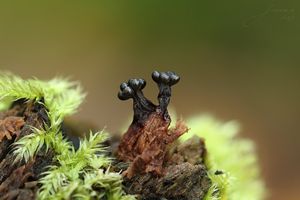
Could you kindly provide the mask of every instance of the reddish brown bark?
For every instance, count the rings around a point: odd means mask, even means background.
[[[140,128],[135,126],[134,124],[130,126],[128,130],[123,137],[118,150],[118,155],[119,159],[132,162],[126,172],[128,178],[132,177],[136,173],[145,173],[152,172],[158,175],[163,175],[163,166],[165,159],[167,151],[167,146],[183,134],[188,131],[187,127],[182,121],[178,121],[175,128],[169,129],[170,122],[163,119],[160,113],[156,113],[151,114],[145,123],[144,127]]]
[[[0,120],[0,142],[2,141],[5,136],[7,138],[5,139],[11,140],[13,135],[15,135],[18,137],[20,133],[20,129],[24,126],[25,122],[23,118],[24,117],[20,117],[10,116],[2,120]]]

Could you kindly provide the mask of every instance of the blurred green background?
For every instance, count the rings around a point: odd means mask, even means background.
[[[26,78],[34,76],[44,79],[48,79],[54,76],[70,76],[75,80],[80,80],[89,94],[85,103],[76,118],[84,120],[113,132],[118,132],[131,114],[131,102],[120,102],[116,96],[121,82],[132,77],[144,77],[148,82],[145,92],[148,97],[154,100],[157,94],[157,88],[150,78],[152,70],[173,70],[182,76],[182,81],[174,89],[172,103],[179,115],[185,117],[204,112],[209,112],[224,120],[238,119],[243,125],[243,135],[256,141],[263,174],[270,192],[270,199],[280,200],[285,199],[293,200],[299,199],[300,176],[298,172],[300,168],[299,143],[300,137],[299,129],[300,109],[300,78],[299,1],[286,0],[278,1],[265,0],[191,1],[160,1],[156,0],[146,1],[99,1],[94,0],[76,1],[0,1],[0,69],[11,71]]]

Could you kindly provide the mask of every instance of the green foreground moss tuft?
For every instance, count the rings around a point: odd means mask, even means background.
[[[213,183],[204,200],[255,200],[262,200],[265,196],[265,189],[263,181],[260,179],[260,175],[254,144],[251,140],[239,138],[236,137],[239,131],[239,124],[234,121],[224,122],[226,123],[221,122],[209,115],[204,115],[200,116],[196,116],[186,121],[191,130],[186,134],[181,137],[181,141],[184,141],[196,135],[202,138],[204,138],[207,150],[207,156],[205,162],[208,168],[209,176]],[[217,170],[220,173],[216,173]]]
[[[31,79],[25,80],[17,76],[10,73],[1,73],[0,78],[0,109],[8,109],[11,103],[19,99],[26,99],[35,101],[45,105],[48,111],[48,116],[51,123],[43,129],[32,128],[32,134],[23,137],[14,143],[14,148],[15,162],[22,160],[26,162],[30,161],[44,146],[47,152],[51,148],[55,153],[54,162],[59,164],[50,166],[39,181],[41,186],[38,192],[38,199],[44,200],[83,199],[90,199],[102,197],[109,200],[131,200],[136,198],[134,196],[125,194],[122,189],[122,176],[118,173],[110,172],[109,168],[112,158],[105,156],[106,150],[101,144],[108,138],[108,134],[103,132],[90,133],[89,137],[81,140],[79,149],[75,151],[74,147],[64,138],[60,127],[65,117],[76,112],[79,106],[83,102],[85,96],[80,85],[75,82],[71,82],[66,79],[56,78],[49,81],[43,81],[36,79]]]

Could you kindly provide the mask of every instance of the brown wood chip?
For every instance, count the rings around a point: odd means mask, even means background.
[[[13,135],[19,136],[21,128],[24,126],[25,122],[23,118],[24,117],[20,117],[10,116],[2,120],[0,120],[0,143],[6,136],[6,139],[11,140]]]

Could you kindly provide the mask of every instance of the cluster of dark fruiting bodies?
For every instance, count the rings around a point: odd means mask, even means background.
[[[170,101],[171,93],[171,87],[180,81],[179,76],[173,72],[158,72],[156,71],[152,73],[152,78],[157,84],[159,88],[158,100],[159,105],[154,104],[144,96],[142,90],[146,85],[146,81],[142,79],[130,79],[120,85],[120,91],[118,94],[119,99],[124,100],[131,98],[133,99],[133,105],[134,115],[133,120],[127,131],[122,138],[117,151],[117,158],[121,161],[127,162],[129,165],[124,174],[126,176],[124,183],[127,192],[131,194],[139,194],[139,199],[152,200],[156,199],[185,200],[202,199],[210,186],[210,181],[207,175],[203,161],[206,152],[204,143],[200,138],[195,138],[183,144],[179,144],[177,140],[180,136],[188,131],[188,128],[182,120],[178,120],[174,128],[169,128],[171,121],[167,108]]]

